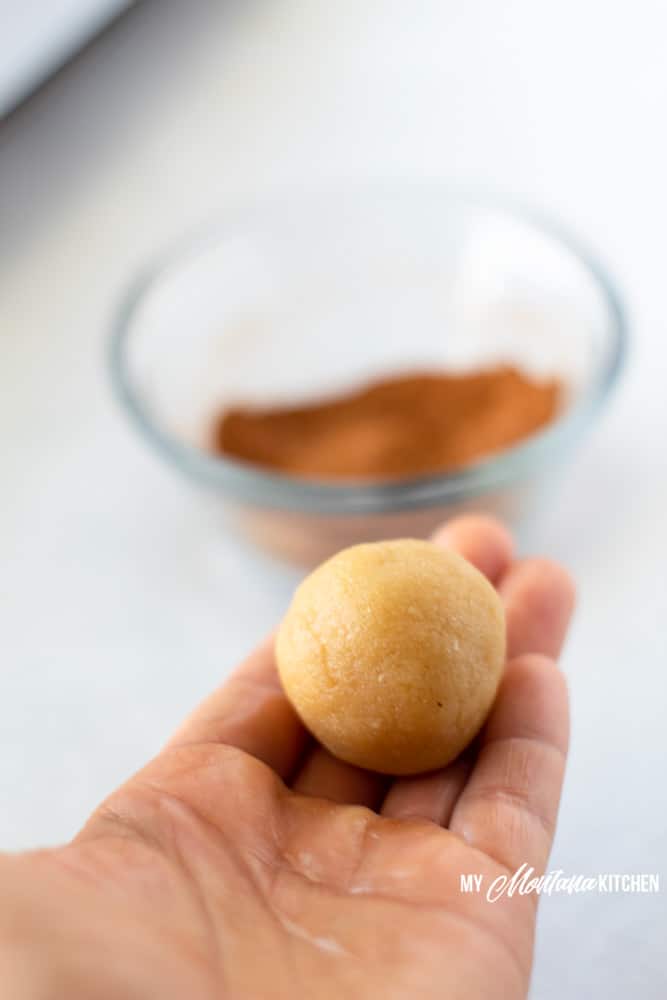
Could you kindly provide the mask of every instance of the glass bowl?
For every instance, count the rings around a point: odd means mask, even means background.
[[[421,183],[304,194],[239,210],[170,250],[133,283],[118,312],[111,347],[111,374],[119,397],[140,433],[174,468],[215,493],[241,528],[263,547],[308,566],[347,544],[395,536],[426,536],[438,522],[464,510],[489,510],[516,528],[535,504],[604,403],[624,363],[626,325],[618,293],[595,257],[555,225],[530,210],[503,199]],[[398,481],[313,481],[280,474],[215,454],[210,447],[214,420],[225,406],[235,403],[279,404],[321,398],[385,375],[444,368],[462,370],[503,363],[511,363],[536,376],[559,376],[567,387],[565,403],[557,419],[527,440],[456,472]]]

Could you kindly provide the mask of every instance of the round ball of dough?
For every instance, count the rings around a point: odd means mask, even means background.
[[[364,768],[393,775],[407,775],[442,767],[455,758],[478,732],[494,700],[505,659],[505,625],[503,609],[497,593],[481,573],[459,555],[428,542],[408,539],[357,545],[341,551],[310,574],[298,588],[276,638],[277,665],[285,692],[306,726],[335,757]]]

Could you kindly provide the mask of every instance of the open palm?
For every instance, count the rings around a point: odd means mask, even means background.
[[[509,661],[494,710],[474,749],[440,773],[392,782],[342,763],[309,740],[281,691],[268,641],[194,713],[159,756],[107,800],[70,846],[2,861],[4,883],[13,901],[9,923],[15,944],[9,972],[26,989],[11,996],[110,998],[263,998],[522,997],[528,990],[537,899],[532,895],[512,895],[489,903],[485,892],[462,893],[460,875],[481,874],[484,887],[525,863],[543,871],[550,849],[563,774],[567,736],[567,699],[563,679],[555,664],[572,608],[572,588],[563,570],[543,560],[512,561],[510,541],[502,528],[488,519],[468,518],[451,523],[436,540],[457,548],[498,586],[507,610]],[[46,964],[29,960],[33,949],[51,958]]]

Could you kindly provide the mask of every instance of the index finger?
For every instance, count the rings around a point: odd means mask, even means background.
[[[283,692],[276,669],[274,654],[274,635],[269,635],[232,674],[224,684],[209,695],[182,724],[168,743],[169,747],[211,742],[231,745],[245,751],[265,763],[285,780],[291,776],[303,751],[307,738],[305,729]]]

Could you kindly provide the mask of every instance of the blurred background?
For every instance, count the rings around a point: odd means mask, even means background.
[[[156,459],[127,424],[112,396],[105,367],[111,317],[130,278],[166,243],[237,201],[282,190],[366,178],[431,178],[478,184],[519,196],[548,210],[602,251],[630,306],[633,350],[622,386],[523,541],[525,548],[563,560],[578,581],[581,603],[564,660],[573,700],[572,752],[552,866],[568,873],[660,872],[660,895],[552,897],[541,902],[533,997],[666,995],[663,938],[667,906],[667,802],[663,791],[667,757],[663,719],[666,698],[667,416],[664,280],[667,68],[664,57],[667,10],[659,0],[618,3],[530,0],[450,2],[246,0],[23,4],[0,0],[0,433],[0,849],[21,849],[70,838],[91,808],[160,746],[176,723],[281,616],[300,573],[249,548],[222,526],[219,512]]]

